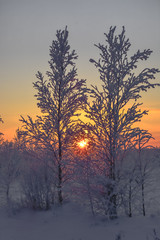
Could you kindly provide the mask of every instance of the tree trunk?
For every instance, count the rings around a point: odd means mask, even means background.
[[[91,192],[90,184],[88,170],[88,165],[87,167],[87,188],[89,200],[92,214],[94,216],[95,215],[94,210],[93,202]]]
[[[61,206],[63,202],[62,189],[62,173],[61,164],[59,164],[58,167],[58,201]]]
[[[9,202],[9,194],[10,188],[10,184],[7,184],[6,193],[6,198],[8,204]]]
[[[110,219],[114,219],[117,218],[117,196],[115,192],[114,194],[115,188],[115,184],[111,182],[111,183],[108,184],[108,201],[109,199],[108,205],[109,215]],[[110,180],[113,181],[113,180],[114,179]]]
[[[132,217],[132,192],[131,183],[130,181],[129,190],[129,201],[128,206],[129,204],[129,217]]]
[[[114,219],[117,218],[117,198],[116,194],[113,194],[110,199],[110,203],[109,214],[110,219]]]
[[[114,219],[117,218],[117,196],[115,192],[115,178],[116,180],[115,173],[115,150],[113,147],[112,151],[112,155],[111,168],[111,177],[110,175],[111,180],[109,192],[110,197],[109,198],[109,202],[110,206],[109,209],[109,213],[110,219]]]
[[[147,215],[146,214],[145,207],[145,203],[144,190],[144,184],[143,182],[141,187],[142,189],[142,204],[143,216]]]

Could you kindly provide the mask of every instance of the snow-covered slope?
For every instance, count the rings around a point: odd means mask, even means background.
[[[0,216],[0,240],[119,240],[150,240],[157,239],[153,236],[155,235],[153,230],[155,229],[157,235],[160,239],[160,216],[141,217],[137,217],[129,218],[125,217],[112,221],[105,221],[101,218],[94,218],[88,214],[81,208],[74,204],[66,204],[61,208],[57,208],[50,211],[42,212],[36,212],[29,210],[23,210],[15,214],[9,214],[5,211],[1,209]]]

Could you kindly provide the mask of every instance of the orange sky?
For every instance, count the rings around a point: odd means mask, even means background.
[[[139,123],[139,127],[149,131],[155,139],[156,140],[151,140],[150,142],[152,145],[160,147],[160,109],[151,109],[148,114],[149,115],[144,116],[141,122]]]
[[[160,18],[160,1],[154,0],[123,0],[119,1],[107,0],[86,0],[76,1],[68,0],[54,1],[46,0],[22,1],[18,0],[14,1],[6,0],[0,2],[0,30],[1,34],[0,45],[0,115],[5,123],[0,124],[0,132],[4,132],[4,138],[10,140],[14,137],[16,129],[21,125],[19,121],[20,115],[25,117],[29,115],[33,117],[39,113],[36,104],[32,82],[36,80],[35,74],[40,71],[44,74],[48,70],[49,51],[49,47],[55,38],[55,34],[58,29],[64,29],[67,24],[69,32],[69,42],[71,49],[75,49],[79,57],[76,64],[79,78],[87,79],[87,86],[95,85],[99,86],[100,83],[96,68],[89,61],[90,58],[98,59],[99,53],[93,44],[104,43],[104,32],[108,32],[110,26],[117,26],[117,35],[121,32],[123,26],[125,26],[126,32],[126,37],[131,41],[131,48],[129,54],[133,54],[138,50],[151,49],[153,52],[147,62],[143,61],[140,65],[141,69],[148,67],[160,68],[160,53],[159,49],[160,43],[160,30],[159,26]],[[140,124],[141,127],[149,131],[156,138],[155,145],[160,146],[160,87],[144,93],[142,99],[143,104],[143,108],[150,111],[148,116],[145,116]],[[156,82],[160,82],[160,74],[156,76]]]
[[[149,115],[144,116],[141,122],[138,123],[138,126],[141,128],[149,131],[155,139],[156,140],[151,140],[151,145],[152,143],[155,147],[156,146],[160,147],[160,109],[151,109],[148,114]],[[1,131],[4,135],[4,139],[7,140],[13,140],[11,139],[15,136],[15,132],[17,128],[21,126],[21,123],[19,122],[20,116],[16,116],[16,117],[13,116],[8,114],[8,116],[6,116],[6,123],[7,121],[6,125],[4,121],[3,125],[1,122],[0,125],[0,133]],[[33,117],[40,113],[36,106],[36,104],[32,111],[22,115],[26,117],[27,115],[28,114]]]

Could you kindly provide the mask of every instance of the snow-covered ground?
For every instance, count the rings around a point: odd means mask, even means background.
[[[104,219],[98,217],[94,218],[84,210],[75,204],[71,204],[67,203],[62,208],[58,207],[49,211],[39,212],[28,210],[22,210],[13,215],[10,211],[3,210],[1,208],[0,215],[0,240],[155,240],[153,239],[159,240],[160,238],[160,215],[155,215],[144,217],[139,217],[141,216],[130,218],[126,217],[122,217],[115,220],[109,221],[104,221]],[[154,228],[158,237],[157,239],[154,236]]]

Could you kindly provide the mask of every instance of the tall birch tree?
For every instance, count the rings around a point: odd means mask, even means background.
[[[50,62],[49,60],[50,71],[45,72],[49,80],[45,80],[41,72],[38,72],[36,76],[38,80],[33,85],[37,92],[36,96],[38,109],[39,107],[43,115],[37,117],[37,118],[34,122],[29,115],[28,120],[21,116],[21,120],[23,124],[23,133],[26,136],[27,140],[39,144],[53,153],[53,160],[57,176],[56,183],[58,195],[58,201],[61,205],[63,201],[62,187],[65,180],[64,177],[66,165],[66,151],[69,145],[69,141],[71,130],[75,122],[76,117],[78,116],[77,111],[81,109],[82,104],[85,100],[86,96],[85,94],[86,88],[86,80],[81,80],[77,79],[77,70],[75,66],[75,61],[78,57],[74,49],[72,52],[68,43],[68,35],[69,33],[66,26],[65,30],[58,30],[56,34],[56,40],[53,41],[50,47]]]
[[[93,97],[93,101],[87,105],[85,110],[90,121],[90,127],[95,135],[102,154],[103,167],[106,169],[105,174],[109,182],[104,184],[106,191],[105,197],[107,198],[108,209],[108,213],[111,218],[117,217],[117,198],[116,187],[117,183],[116,174],[116,162],[119,160],[121,151],[131,141],[132,137],[135,137],[138,132],[134,124],[141,120],[143,116],[147,114],[147,110],[141,110],[139,106],[143,105],[139,101],[142,92],[145,92],[149,89],[160,85],[155,83],[150,82],[155,79],[155,74],[159,72],[159,70],[155,68],[146,68],[138,73],[134,72],[137,67],[137,63],[141,60],[147,60],[152,52],[149,48],[143,51],[138,50],[134,55],[129,58],[128,54],[131,44],[128,38],[126,39],[124,26],[122,32],[118,35],[115,34],[116,27],[111,27],[108,33],[105,33],[105,44],[101,44],[95,45],[98,49],[100,53],[100,57],[98,60],[90,59],[90,62],[93,63],[99,72],[102,90],[99,90],[97,86],[92,86],[90,93],[91,97]]]

